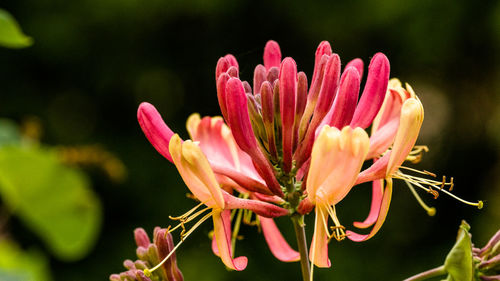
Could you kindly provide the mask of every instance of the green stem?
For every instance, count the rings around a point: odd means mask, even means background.
[[[308,281],[310,274],[310,269],[306,239],[305,230],[303,222],[303,216],[293,215],[291,218],[294,226],[300,257],[302,276],[303,281]]]
[[[444,275],[446,272],[444,265],[443,265],[436,268],[423,272],[408,278],[403,281],[416,281],[425,280],[434,277],[442,275]]]

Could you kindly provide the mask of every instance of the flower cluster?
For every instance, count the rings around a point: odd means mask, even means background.
[[[138,258],[134,263],[132,260],[124,260],[124,266],[128,270],[119,274],[113,274],[109,277],[111,281],[129,281],[133,280],[142,281],[184,281],[183,276],[177,265],[176,255],[175,255],[173,239],[168,229],[157,227],[154,230],[154,238],[152,244],[144,229],[138,227],[134,232],[134,236],[137,247],[136,253]],[[148,277],[144,272],[146,272],[168,256],[168,261],[164,263],[161,267]]]
[[[440,181],[404,174],[402,165],[405,160],[417,163],[426,147],[415,145],[424,116],[423,106],[410,86],[403,87],[397,79],[390,79],[390,66],[387,57],[381,53],[374,54],[369,65],[365,85],[358,101],[365,66],[361,59],[351,60],[342,70],[339,56],[333,52],[328,41],[321,42],[316,51],[314,71],[310,83],[304,72],[299,72],[295,61],[290,56],[283,59],[277,42],[269,41],[264,48],[263,63],[254,69],[253,86],[239,78],[239,66],[235,57],[229,54],[219,59],[215,75],[218,100],[223,117],[202,117],[195,113],[188,118],[187,127],[191,140],[183,140],[166,125],[153,105],[145,102],[138,107],[138,119],[143,132],[158,152],[175,165],[187,186],[200,204],[182,216],[173,219],[181,221],[172,231],[182,227],[182,241],[203,221],[212,218],[214,229],[213,249],[229,269],[242,270],[247,266],[247,257],[233,258],[235,241],[241,221],[260,225],[272,253],[281,261],[294,261],[307,259],[307,252],[293,250],[278,230],[272,218],[291,215],[302,225],[302,216],[314,210],[316,218],[309,256],[310,262],[319,267],[329,267],[328,244],[332,237],[340,241],[346,237],[354,241],[364,241],[372,237],[382,226],[390,205],[392,190],[392,179],[401,179],[407,182],[411,189],[416,186],[436,196],[439,190],[449,193],[444,187],[452,188],[454,182]],[[356,228],[373,228],[365,235],[346,229],[339,221],[335,207],[353,187],[364,182],[372,182],[372,201],[370,213],[365,221],[353,223]],[[199,216],[203,217],[188,231],[184,225]],[[374,161],[363,171],[365,161]],[[434,210],[426,206],[416,195],[431,215]],[[328,227],[330,218],[334,226]],[[414,172],[432,174],[409,169]]]

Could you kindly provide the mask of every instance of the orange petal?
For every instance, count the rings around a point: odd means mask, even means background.
[[[169,146],[169,150],[175,165],[184,181],[190,190],[200,201],[213,208],[213,207],[224,208],[224,201],[221,189],[209,164],[208,161],[197,144],[189,140],[182,143],[180,138],[177,134],[172,137]]]
[[[313,237],[311,244],[310,253],[310,258],[311,262],[318,267],[330,267],[331,263],[328,257],[328,237],[327,235],[328,231],[327,227],[328,217],[328,213],[325,206],[321,204],[316,206],[316,210],[315,225]]]
[[[392,178],[386,179],[387,185],[385,188],[381,203],[380,204],[380,211],[376,222],[370,233],[365,235],[356,233],[351,231],[347,231],[346,234],[349,239],[356,242],[360,242],[365,241],[369,239],[375,235],[380,229],[385,221],[389,208],[392,195]]]
[[[367,218],[362,222],[354,222],[353,225],[358,228],[367,228],[373,225],[376,221],[379,215],[380,211],[381,204],[383,196],[383,184],[382,180],[376,180],[372,182],[372,200],[371,205],[370,212]]]
[[[386,173],[387,176],[392,175],[404,161],[416,142],[424,117],[423,107],[419,100],[414,98],[410,98],[405,101],[401,110],[400,124],[396,135],[388,165],[388,169]]]

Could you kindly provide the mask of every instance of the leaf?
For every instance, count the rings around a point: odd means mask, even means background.
[[[33,43],[33,39],[30,37],[25,35],[22,31],[15,19],[6,11],[0,8],[0,46],[11,48],[22,48],[31,46]]]
[[[51,280],[48,262],[45,256],[43,256],[40,252],[32,250],[24,251],[20,249],[17,245],[10,241],[6,240],[0,240],[0,280],[7,281],[47,281]]]
[[[16,215],[31,229],[40,236],[57,257],[67,260],[72,260],[80,258],[85,255],[94,243],[99,229],[101,217],[101,206],[96,196],[89,187],[89,182],[86,176],[79,170],[62,165],[58,160],[55,150],[34,147],[24,148],[12,146],[7,146],[0,149],[0,195],[12,213]]]
[[[460,225],[456,243],[448,254],[446,258],[444,266],[449,275],[446,280],[461,281],[472,281],[473,277],[474,269],[472,255],[472,247],[471,236],[469,232],[470,226],[464,221]]]
[[[19,127],[12,121],[8,119],[0,119],[0,147],[6,145],[19,144],[21,141],[21,136],[19,132]]]

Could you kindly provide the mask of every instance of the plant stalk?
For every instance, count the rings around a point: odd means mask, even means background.
[[[426,271],[413,276],[406,279],[403,281],[416,281],[425,280],[434,277],[446,274],[446,269],[445,271],[444,265],[443,265],[436,268],[432,269]]]
[[[309,281],[310,275],[310,268],[308,254],[308,247],[307,249],[305,230],[303,222],[303,216],[296,214],[291,217],[293,223],[297,241],[300,257],[302,276],[303,281]]]

